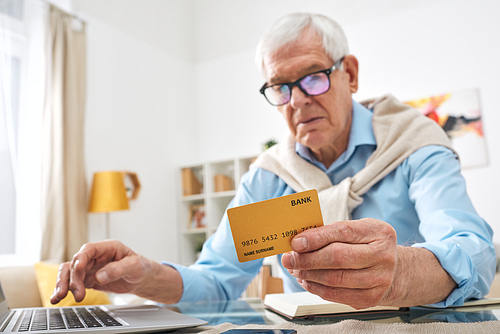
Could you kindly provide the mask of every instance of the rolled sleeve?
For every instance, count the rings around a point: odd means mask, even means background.
[[[435,255],[442,267],[458,285],[446,299],[433,305],[437,307],[460,306],[465,300],[473,298],[482,298],[488,293],[495,274],[496,257],[492,239],[493,232],[490,226],[476,213],[466,192],[465,181],[460,173],[460,166],[456,157],[450,150],[443,148],[430,147],[419,150],[411,158],[413,167],[413,172],[410,177],[410,195],[414,200],[420,220],[419,230],[425,241],[411,246],[428,249]],[[434,153],[428,154],[431,149]]]
[[[227,296],[223,289],[217,284],[212,284],[216,281],[205,272],[189,267],[164,261],[162,264],[171,266],[179,272],[181,276],[183,285],[183,293],[180,302],[188,301],[207,300],[223,300],[227,299]],[[210,289],[207,289],[208,284],[210,284]]]
[[[217,232],[208,239],[204,245],[199,259],[194,264],[187,267],[180,265],[165,263],[173,267],[178,270],[182,278],[183,286],[183,294],[180,301],[215,300],[233,300],[239,298],[241,294],[252,280],[258,273],[262,263],[263,259],[241,263],[238,261],[227,219],[225,214],[222,223]]]
[[[488,293],[490,285],[493,280],[493,275],[489,275],[488,265],[485,262],[486,270],[477,271],[473,260],[469,255],[459,244],[450,242],[428,242],[413,245],[413,247],[418,247],[427,249],[433,253],[439,261],[443,268],[458,285],[448,296],[446,300],[433,304],[436,307],[462,306],[465,300],[473,298],[482,298]],[[485,253],[485,259],[494,259],[494,249],[492,252],[487,250]]]

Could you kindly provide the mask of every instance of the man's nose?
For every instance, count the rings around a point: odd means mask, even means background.
[[[305,94],[299,87],[295,86],[292,89],[291,94],[292,92],[289,104],[295,109],[297,109],[305,105],[310,103],[310,96]]]

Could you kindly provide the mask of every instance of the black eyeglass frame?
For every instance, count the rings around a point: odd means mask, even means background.
[[[331,68],[324,70],[314,72],[306,75],[293,82],[289,83],[279,83],[269,86],[268,87],[266,82],[260,89],[260,93],[264,96],[269,103],[274,106],[279,106],[287,104],[291,100],[292,94],[292,90],[294,86],[298,87],[306,96],[318,96],[328,92],[331,86],[330,78],[330,74],[335,70],[339,68],[341,64],[345,57],[343,56],[333,64]],[[328,89],[320,94],[310,94],[306,92],[304,88],[300,84],[300,82],[307,77],[319,73],[324,73],[327,75],[328,83]],[[265,94],[265,90],[274,86],[279,86],[288,86],[290,91],[290,95],[289,99],[285,102],[280,104],[275,104],[271,102]]]

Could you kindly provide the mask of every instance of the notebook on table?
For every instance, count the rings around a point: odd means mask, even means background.
[[[292,319],[304,318],[309,319],[320,316],[326,316],[330,317],[334,316],[357,315],[357,316],[374,314],[391,316],[395,314],[408,313],[409,307],[378,306],[362,309],[355,309],[348,305],[324,300],[319,296],[305,291],[303,292],[267,294],[265,297],[264,305],[267,309],[286,317]],[[465,309],[470,312],[476,307],[480,310],[484,310],[484,307],[490,305],[496,305],[500,304],[500,298],[482,298],[484,299],[471,300],[465,301],[462,306],[453,306],[445,308],[436,307],[432,305],[420,305],[423,307],[438,310],[452,309],[455,310]]]
[[[0,333],[28,333],[32,334],[47,333],[84,333],[88,332],[129,333],[138,333],[166,331],[208,324],[202,320],[154,305],[113,306],[109,305],[37,308],[24,308],[10,309],[0,284]]]
[[[360,314],[377,313],[385,313],[390,314],[395,313],[406,312],[410,309],[388,306],[378,306],[365,309],[355,309],[349,305],[327,301],[317,295],[304,291],[305,292],[286,293],[266,294],[264,302],[264,306],[269,309],[281,315],[291,319],[304,318],[313,318],[316,316],[327,316]]]

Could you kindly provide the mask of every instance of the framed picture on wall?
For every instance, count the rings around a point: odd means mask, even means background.
[[[205,228],[206,226],[206,219],[205,208],[204,204],[198,204],[190,206],[189,224],[188,227],[190,229],[194,229]]]
[[[463,168],[482,166],[488,164],[488,157],[483,129],[483,122],[478,89],[467,89],[465,90],[435,95],[404,102],[417,109],[423,114],[433,120],[441,126],[451,140],[453,147],[459,155],[460,161]]]

